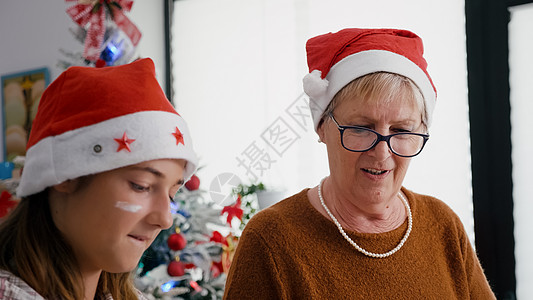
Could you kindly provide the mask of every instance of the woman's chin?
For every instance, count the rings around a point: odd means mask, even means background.
[[[113,266],[110,266],[103,270],[109,273],[125,273],[133,271],[138,265],[139,260],[140,262],[140,257],[134,261],[125,261],[120,263]]]

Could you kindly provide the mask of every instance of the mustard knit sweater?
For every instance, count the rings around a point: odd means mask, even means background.
[[[390,257],[382,259],[370,258],[360,253],[343,238],[334,223],[322,215],[311,206],[305,190],[255,215],[248,223],[239,242],[226,284],[224,299],[444,299],[495,299],[475,253],[458,217],[446,204],[432,197],[421,195],[402,189],[409,201],[413,216],[413,228],[410,236],[402,248]],[[402,226],[390,232],[378,234],[359,233],[347,231],[348,235],[363,248],[373,253],[384,253],[395,247],[404,235],[407,227],[407,221]]]

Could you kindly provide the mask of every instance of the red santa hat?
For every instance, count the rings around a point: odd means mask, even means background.
[[[427,64],[423,56],[423,46],[421,38],[409,31],[396,29],[362,29],[350,28],[334,33],[329,33],[309,39],[306,45],[309,73],[303,79],[304,92],[310,97],[310,106],[314,124],[316,130],[323,113],[335,95],[339,91],[346,85],[355,79],[368,74],[381,71],[399,74],[409,78],[418,86],[424,98],[428,127],[431,123],[431,117],[436,101],[436,90],[427,71]]]
[[[155,159],[182,159],[187,161],[185,172],[185,180],[191,176],[197,167],[197,158],[193,150],[192,143],[186,123],[166,98],[156,78],[153,61],[147,58],[125,65],[104,68],[72,67],[63,72],[43,93],[28,141],[24,169],[17,191],[17,196],[22,197],[37,193],[48,187],[78,177],[102,172]]]

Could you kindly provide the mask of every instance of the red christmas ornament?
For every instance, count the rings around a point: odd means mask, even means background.
[[[106,61],[102,59],[98,59],[95,64],[96,69],[97,68],[101,68],[106,66]]]
[[[185,187],[190,191],[193,191],[198,189],[200,184],[200,180],[199,179],[196,175],[192,175],[192,177],[185,183]]]
[[[181,250],[184,249],[187,243],[186,239],[185,238],[182,234],[172,233],[168,238],[167,243],[169,248],[175,251]]]
[[[185,269],[183,263],[178,261],[171,261],[168,266],[167,269],[167,273],[171,276],[183,276],[185,273]]]

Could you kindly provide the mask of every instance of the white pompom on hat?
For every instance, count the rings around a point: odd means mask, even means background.
[[[16,196],[23,197],[40,192],[49,187],[68,180],[156,159],[182,159],[187,161],[184,176],[186,181],[196,169],[198,163],[186,123],[167,99],[156,79],[154,64],[151,59],[145,58],[126,65],[102,68],[72,67],[63,72],[43,93],[28,141],[24,168]]]
[[[355,79],[365,75],[381,71],[399,74],[411,79],[419,88],[424,98],[427,117],[427,126],[431,124],[432,113],[436,102],[436,89],[427,70],[427,64],[423,56],[423,46],[421,38],[409,31],[397,29],[367,29],[349,28],[333,33],[329,33],[314,37],[308,40],[306,45],[309,73],[304,77],[303,82],[304,91],[311,98],[309,103],[316,131],[323,113],[335,95],[345,86]]]

